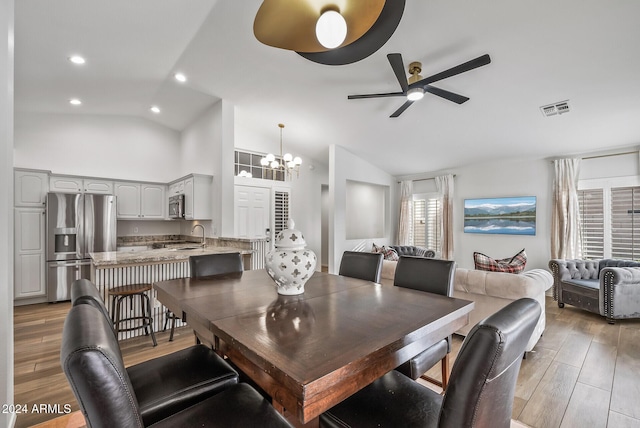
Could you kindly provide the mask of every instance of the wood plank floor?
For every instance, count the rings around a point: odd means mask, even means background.
[[[640,320],[620,321],[611,326],[600,316],[567,306],[560,310],[551,298],[547,298],[547,328],[533,352],[529,353],[521,368],[514,403],[513,418],[523,424],[537,428],[573,427],[606,428],[640,428]],[[55,427],[77,426],[77,417],[59,419],[60,415],[48,409],[40,413],[31,411],[34,404],[58,404],[63,412],[65,403],[70,405],[72,411],[78,410],[78,406],[59,364],[59,350],[63,321],[69,309],[69,303],[15,307],[14,312],[15,342],[15,404],[26,404],[30,412],[18,415],[16,427],[27,427],[57,418]],[[120,342],[125,364],[130,365],[184,348],[194,343],[193,334],[187,326],[176,330],[174,342],[168,342],[168,332],[157,334],[158,346],[153,348],[149,337],[140,337]],[[453,357],[457,354],[462,340],[455,335]],[[440,370],[436,367],[429,374],[438,379]]]

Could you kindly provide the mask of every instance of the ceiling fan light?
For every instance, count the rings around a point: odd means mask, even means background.
[[[416,101],[422,99],[424,95],[424,89],[419,87],[415,88],[412,88],[407,91],[407,99],[410,101]]]
[[[321,14],[316,24],[316,37],[321,45],[329,49],[335,48],[341,45],[345,40],[347,33],[347,25],[343,16],[338,12],[334,10],[327,10]]]

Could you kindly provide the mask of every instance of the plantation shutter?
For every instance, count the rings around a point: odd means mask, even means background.
[[[289,192],[283,191],[275,191],[275,204],[274,221],[275,219],[274,228],[274,236],[278,236],[276,235],[287,228],[287,223],[289,219]]]
[[[426,205],[426,201],[423,199],[419,200],[413,200],[413,226],[411,232],[412,241],[415,246],[426,246],[425,237],[426,231],[425,227],[426,217],[425,218],[426,211],[425,209]]]
[[[603,189],[588,189],[578,191],[579,206],[581,219],[582,257],[586,259],[599,259],[604,258],[604,216]]]
[[[611,188],[611,258],[634,260],[640,257],[640,187]]]
[[[436,251],[436,252],[441,250],[442,220],[441,202],[439,198],[431,198],[426,201],[426,238],[425,247],[432,250]]]

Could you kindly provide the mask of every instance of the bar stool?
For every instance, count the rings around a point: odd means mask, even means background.
[[[157,343],[153,329],[153,321],[150,300],[146,292],[152,289],[152,284],[131,284],[127,285],[121,286],[108,290],[108,294],[113,297],[111,308],[112,318],[117,338],[121,331],[129,331],[144,328],[146,336],[150,332],[154,347],[157,346]],[[121,319],[121,303],[126,297],[130,297],[130,306],[133,311],[133,299],[135,295],[140,297],[141,315]],[[141,320],[141,324],[125,328],[120,328],[121,324],[128,321],[136,321]]]

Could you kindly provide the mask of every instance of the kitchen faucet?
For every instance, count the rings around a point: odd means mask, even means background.
[[[195,230],[198,226],[202,228],[202,240],[201,244],[203,248],[206,246],[205,235],[205,230],[204,226],[200,224],[196,224],[192,229],[191,234],[193,234]]]

